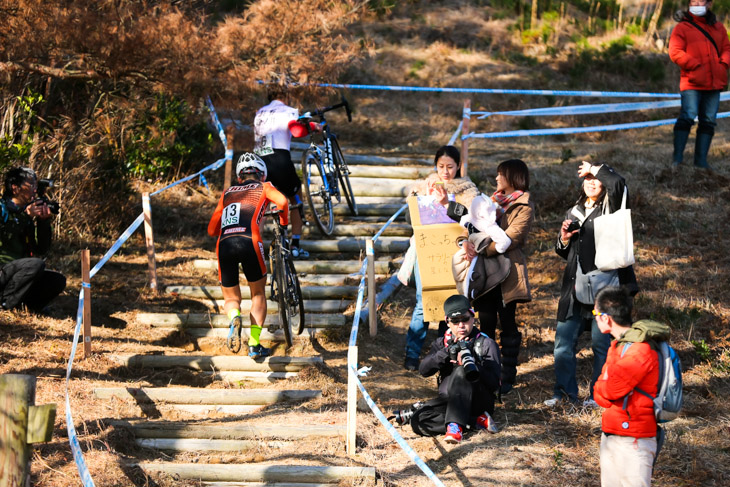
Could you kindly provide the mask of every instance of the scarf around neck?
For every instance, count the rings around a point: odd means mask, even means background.
[[[507,194],[495,191],[492,196],[492,199],[500,206],[497,210],[498,218],[502,216],[511,205],[520,197],[525,193],[521,190],[517,190],[507,195]]]

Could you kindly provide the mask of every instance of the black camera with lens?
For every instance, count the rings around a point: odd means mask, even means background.
[[[449,347],[449,352],[451,360],[461,364],[464,369],[466,378],[471,382],[477,382],[479,379],[479,371],[472,353],[466,341],[461,340]]]
[[[55,186],[54,181],[50,179],[40,179],[37,183],[37,192],[36,190],[37,197],[37,201],[41,201],[47,205],[50,210],[52,214],[58,215],[60,210],[60,204],[56,201],[52,200],[47,197],[46,192],[49,188],[54,188]]]
[[[414,413],[424,405],[420,402],[417,402],[412,405],[410,409],[397,410],[393,411],[392,415],[387,420],[394,420],[399,425],[405,425],[409,424]]]

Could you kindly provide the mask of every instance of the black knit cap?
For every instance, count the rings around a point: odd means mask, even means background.
[[[470,312],[473,317],[474,313],[471,307],[469,300],[465,296],[458,294],[449,297],[444,303],[444,311],[446,318],[461,316]]]

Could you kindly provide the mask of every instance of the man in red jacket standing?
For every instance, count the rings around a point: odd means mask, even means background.
[[[730,66],[730,42],[725,28],[711,11],[712,0],[689,0],[689,11],[678,11],[673,18],[679,22],[672,32],[669,43],[669,51],[670,59],[681,68],[680,84],[681,104],[681,111],[674,128],[673,166],[677,166],[682,163],[684,150],[695,116],[699,121],[696,137],[694,160],[695,166],[708,169],[707,156],[716,125],[716,116],[719,105],[720,92],[726,88],[728,81],[728,66]]]
[[[670,333],[669,326],[649,320],[641,320],[631,324],[632,298],[624,287],[606,287],[597,294],[593,312],[599,330],[613,337],[601,375],[594,385],[594,400],[603,408],[600,453],[601,481],[602,487],[622,486],[627,487],[650,487],[657,450],[657,437],[658,429],[652,397],[657,395],[659,376],[659,356],[649,343],[668,340]]]

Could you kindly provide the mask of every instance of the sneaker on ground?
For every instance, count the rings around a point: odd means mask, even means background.
[[[486,429],[490,433],[494,434],[498,432],[498,428],[494,420],[489,413],[485,411],[483,414],[478,417],[476,421],[477,425],[477,428],[482,429]]]
[[[449,423],[446,429],[446,433],[444,439],[446,443],[453,444],[457,444],[461,442],[462,438],[462,429],[460,425],[456,423]]]
[[[562,397],[555,396],[550,399],[544,401],[544,405],[551,408],[555,407],[562,401]]]
[[[405,360],[404,366],[406,370],[411,371],[417,371],[419,367],[419,360],[416,358],[408,358],[408,356]]]
[[[249,346],[249,351],[248,356],[254,359],[258,359],[266,357],[270,355],[270,349],[266,348],[260,344],[253,346]]]
[[[299,247],[292,247],[291,252],[292,256],[296,259],[308,259],[310,256],[309,252]]]
[[[591,398],[587,398],[583,403],[583,407],[587,409],[597,409],[601,407]]]
[[[240,315],[231,319],[230,324],[229,333],[227,339],[227,345],[230,350],[234,353],[238,353],[240,351],[242,342],[241,338],[242,320]]]

